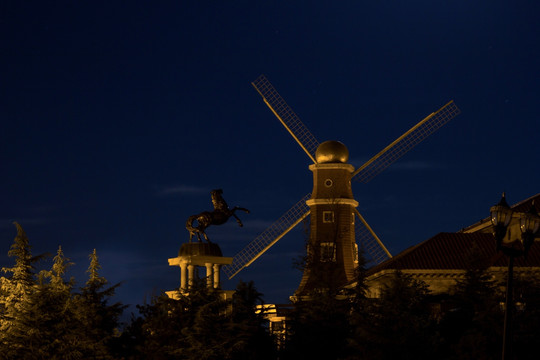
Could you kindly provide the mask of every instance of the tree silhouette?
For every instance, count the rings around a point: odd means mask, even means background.
[[[95,251],[91,257],[90,278],[78,296],[74,294],[74,279],[66,279],[67,270],[72,264],[59,247],[50,270],[41,270],[36,276],[33,264],[44,256],[32,257],[28,238],[20,225],[16,224],[17,235],[8,254],[15,258],[15,267],[1,269],[12,276],[0,277],[0,325],[2,329],[0,333],[0,359],[78,359],[85,358],[106,359],[113,358],[108,348],[104,346],[111,337],[118,324],[118,318],[124,306],[117,304],[109,306],[106,299],[113,294],[115,286],[105,290],[106,280],[98,275],[99,265]]]
[[[0,353],[3,353],[6,358],[11,358],[22,344],[17,343],[12,341],[14,334],[22,333],[26,330],[21,327],[20,316],[26,303],[28,302],[31,295],[36,291],[35,286],[35,269],[33,264],[37,262],[41,257],[34,257],[32,256],[28,238],[22,227],[17,222],[13,222],[17,230],[17,234],[8,252],[8,256],[12,257],[16,260],[14,266],[10,268],[2,268],[2,272],[8,274],[8,277],[0,277]]]
[[[114,296],[115,291],[121,284],[117,284],[107,287],[108,281],[98,273],[101,268],[98,259],[96,248],[89,256],[90,264],[87,271],[89,276],[87,281],[80,291],[74,298],[74,304],[77,310],[75,315],[81,326],[80,333],[80,338],[84,340],[83,354],[85,358],[113,359],[113,347],[119,347],[117,337],[119,330],[119,318],[126,307],[120,303],[109,304],[110,299]]]
[[[502,313],[496,293],[497,285],[488,271],[489,261],[482,253],[477,244],[473,243],[466,255],[466,259],[469,264],[463,279],[457,280],[455,286],[449,290],[450,295],[447,300],[446,309],[439,325],[442,338],[442,351],[451,358],[468,359],[487,359],[498,358],[500,354],[502,341]]]
[[[71,300],[71,293],[73,286],[73,280],[65,281],[64,276],[70,263],[68,259],[64,257],[63,250],[59,248],[53,260],[53,265],[50,271],[40,271],[37,284],[33,286],[34,289],[23,303],[17,316],[16,325],[10,335],[10,340],[14,346],[8,356],[14,359],[76,359],[81,357],[80,342],[78,338],[78,328]]]
[[[280,359],[316,358],[327,359],[339,359],[345,354],[345,350],[350,331],[349,321],[350,305],[348,299],[340,298],[336,292],[320,290],[310,292],[310,296],[296,301],[287,321],[287,335]]]
[[[366,338],[363,343],[367,345],[364,350],[369,359],[426,359],[431,358],[433,338],[433,323],[430,316],[429,297],[429,292],[426,284],[414,279],[410,276],[400,271],[396,271],[390,283],[382,287],[380,298],[372,300],[372,304],[369,308],[369,314],[368,323],[363,334]]]

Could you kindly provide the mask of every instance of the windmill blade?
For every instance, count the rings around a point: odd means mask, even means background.
[[[355,223],[355,234],[356,240],[375,264],[378,264],[393,257],[363,217],[356,208],[354,210],[356,214],[361,221]]]
[[[252,84],[253,86],[262,97],[265,103],[297,142],[315,164],[315,152],[320,143],[317,140],[283,99],[264,75],[260,75]]]
[[[417,124],[389,145],[367,162],[356,170],[353,174],[353,179],[365,183],[369,181],[410,150],[444,125],[460,113],[459,109],[452,100],[444,106],[436,112],[431,114]]]
[[[306,203],[312,194],[308,194],[299,201],[279,219],[247,245],[238,253],[234,257],[232,263],[223,267],[225,274],[231,279],[244,268],[248,266],[252,263],[292,229],[305,218],[309,215],[310,210]]]

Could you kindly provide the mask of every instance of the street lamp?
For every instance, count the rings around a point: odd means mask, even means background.
[[[524,256],[526,257],[534,241],[535,236],[540,228],[540,219],[533,202],[528,212],[524,213],[514,213],[506,201],[504,192],[499,203],[491,208],[491,221],[494,227],[493,233],[495,237],[497,246],[497,251],[501,251],[509,257],[508,268],[506,292],[506,301],[504,321],[503,346],[502,351],[502,360],[512,359],[512,335],[511,316],[513,309],[513,266],[515,257]],[[519,218],[519,227],[521,231],[521,237],[516,239],[508,228],[514,215]]]

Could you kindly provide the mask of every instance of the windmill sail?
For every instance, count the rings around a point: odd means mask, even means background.
[[[460,109],[451,101],[436,112],[429,115],[381,151],[362,166],[352,173],[352,179],[365,183],[369,181],[410,150],[460,113]],[[310,214],[311,208],[305,203],[312,195],[308,194],[296,204],[278,220],[251,242],[233,258],[233,263],[223,268],[225,273],[230,279],[243,269],[248,266],[299,223]],[[262,97],[265,103],[315,164],[317,164],[315,156],[319,143],[316,139],[270,83],[262,74],[252,84]],[[381,263],[392,256],[371,228],[355,208],[357,215],[361,221],[355,222],[354,227],[356,243],[362,247],[370,261],[376,264]]]
[[[244,268],[248,266],[279,240],[305,218],[309,215],[310,210],[306,203],[312,194],[307,194],[290,209],[279,219],[247,245],[238,253],[234,256],[232,264],[224,266],[223,269],[228,278],[231,279]]]
[[[443,126],[460,113],[460,111],[453,101],[451,101],[436,112],[431,114],[417,124],[393,142],[363,165],[357,169],[353,175],[353,180],[359,181],[364,183],[368,182],[377,175],[410,150]]]
[[[392,257],[390,253],[359,212],[355,208],[356,215],[359,217],[360,221],[355,222],[355,234],[356,242],[364,252],[367,262],[370,263],[379,264]]]
[[[319,143],[313,135],[289,106],[263,74],[252,83],[253,87],[257,90],[262,97],[265,103],[311,159],[316,164],[315,153]]]

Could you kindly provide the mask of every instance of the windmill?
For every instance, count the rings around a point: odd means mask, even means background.
[[[357,243],[361,245],[366,255],[376,265],[392,256],[356,208],[359,204],[352,195],[351,180],[367,183],[391,164],[444,125],[461,112],[452,100],[437,111],[429,115],[386,147],[357,169],[347,163],[349,153],[344,144],[333,140],[319,143],[275,89],[265,76],[261,75],[252,84],[269,108],[313,162],[309,167],[314,176],[313,191],[305,196],[276,221],[234,256],[232,264],[222,268],[230,280],[243,269],[251,264],[310,214],[310,238],[308,244],[308,253],[318,260],[320,265],[332,264],[336,281],[343,284],[353,280],[357,257]],[[304,274],[295,295],[301,295],[306,291],[316,286],[316,280],[308,269]]]

